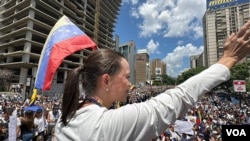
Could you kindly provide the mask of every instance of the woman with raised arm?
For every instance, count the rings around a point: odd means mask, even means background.
[[[131,83],[129,81],[130,68],[128,63],[122,54],[109,49],[102,49],[92,52],[85,61],[83,66],[75,69],[68,75],[64,90],[62,106],[62,114],[55,127],[55,133],[57,140],[62,141],[111,141],[146,141],[158,136],[163,132],[180,117],[184,115],[190,107],[194,106],[197,101],[206,93],[223,82],[227,81],[230,77],[230,69],[243,58],[250,53],[250,34],[249,29],[250,25],[250,21],[239,30],[239,32],[228,37],[224,45],[224,53],[220,60],[209,68],[187,80],[183,83],[156,96],[145,102],[133,104],[129,104],[117,109],[109,109],[113,102],[125,100],[128,94]],[[81,102],[79,102],[79,80],[87,97]]]

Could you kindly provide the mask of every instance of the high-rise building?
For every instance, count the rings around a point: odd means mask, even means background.
[[[12,70],[17,78],[12,80],[16,83],[22,83],[24,87],[29,85],[31,80],[36,76],[36,72],[40,56],[43,46],[50,31],[59,18],[65,15],[68,17],[91,38],[96,42],[99,48],[115,48],[115,42],[113,39],[113,34],[116,21],[122,0],[108,0],[104,1],[100,0],[71,0],[73,1],[65,0],[0,0],[0,18],[1,16],[0,25],[0,69],[6,68]],[[63,83],[67,75],[67,71],[71,69],[79,66],[90,52],[89,50],[81,50],[83,51],[78,51],[66,58],[58,69],[54,79],[54,83]]]
[[[162,75],[166,75],[166,63],[161,61],[160,59],[154,59],[150,61],[150,67],[151,77],[153,80],[157,77]]]
[[[136,47],[134,41],[130,41],[130,42],[119,45],[119,49],[118,47],[117,51],[124,55],[128,62],[130,67],[130,76],[129,80],[133,85],[135,82],[135,77],[136,79],[135,72],[135,61]]]
[[[226,39],[231,33],[236,32],[240,29],[240,27],[250,19],[250,1],[248,0],[214,0],[207,0],[207,10],[205,14],[203,19],[204,35],[204,51],[205,63],[204,61],[205,66],[209,66],[217,62],[218,59],[222,56],[223,52],[223,45]]]
[[[140,49],[142,50],[138,50],[136,56],[135,62],[136,78],[136,84],[146,84],[147,80],[148,82],[149,72],[150,74],[148,67],[149,69],[149,54],[146,49]]]
[[[204,56],[202,52],[201,54],[197,55],[190,56],[190,68],[195,68],[204,66],[204,62],[203,64],[204,60]]]

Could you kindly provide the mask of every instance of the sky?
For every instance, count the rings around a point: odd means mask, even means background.
[[[120,44],[123,44],[133,40],[135,43],[137,49],[147,49],[149,53],[149,59],[160,59],[167,64],[167,75],[174,77],[176,77],[186,70],[190,68],[190,56],[194,55],[198,55],[202,53],[204,48],[203,43],[203,30],[202,19],[205,13],[206,7],[206,0],[123,0],[122,5],[120,9],[115,29],[114,35],[118,35],[120,39]]]

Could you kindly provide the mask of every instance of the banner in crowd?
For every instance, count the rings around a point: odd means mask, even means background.
[[[188,134],[189,135],[193,135],[194,133],[192,129],[194,124],[196,123],[186,121],[178,120],[176,120],[175,125],[175,131],[181,134],[184,133]]]

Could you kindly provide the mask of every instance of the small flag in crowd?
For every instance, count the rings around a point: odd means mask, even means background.
[[[55,73],[57,69],[60,65],[64,59],[66,57],[72,54],[77,51],[87,48],[92,48],[93,50],[97,49],[96,43],[94,42],[81,30],[72,22],[70,21],[68,17],[64,16],[63,17],[59,19],[50,32],[47,38],[43,48],[39,62],[38,67],[35,83],[35,88],[45,90],[49,90]]]
[[[196,124],[200,125],[202,120],[201,114],[200,110],[197,111]]]
[[[33,93],[30,99],[29,105],[35,104],[33,103],[35,102],[37,95],[38,91],[35,87],[33,90]]]
[[[132,91],[137,88],[136,87],[135,85],[131,85],[130,88],[131,92]]]

